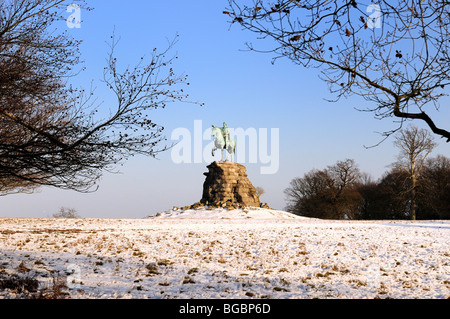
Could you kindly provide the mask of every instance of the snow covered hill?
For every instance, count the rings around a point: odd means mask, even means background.
[[[189,209],[185,210],[180,208],[172,209],[158,214],[154,217],[161,218],[174,218],[197,219],[298,219],[306,220],[309,218],[301,217],[291,213],[283,211],[256,207],[249,207],[244,209],[239,209],[229,210],[225,208],[201,209]]]
[[[62,219],[0,218],[0,298],[25,298],[41,293],[49,298],[62,296],[66,298],[383,298],[450,298],[450,221],[335,221],[305,218],[280,211],[264,209],[250,209],[230,211],[220,209],[212,210],[200,209],[196,210],[171,210],[154,217],[138,219]],[[12,285],[27,280],[40,285]]]

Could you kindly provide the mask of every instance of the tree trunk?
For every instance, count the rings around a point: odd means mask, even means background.
[[[416,166],[416,158],[414,154],[410,154],[411,174],[412,183],[411,196],[411,205],[410,212],[411,220],[415,220],[416,218],[416,189],[418,174]]]
[[[417,178],[413,177],[413,187],[411,193],[411,218],[412,220],[416,220],[416,179]]]

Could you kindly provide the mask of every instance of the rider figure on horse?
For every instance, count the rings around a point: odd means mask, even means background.
[[[214,151],[218,149],[222,150],[222,162],[223,160],[223,151],[226,150],[231,157],[231,161],[235,152],[236,146],[236,141],[231,138],[231,131],[226,122],[223,122],[223,127],[220,127],[212,125],[213,130],[212,131],[212,135],[215,139],[211,154],[214,156]],[[227,157],[225,161],[229,160],[227,155]]]
[[[222,130],[225,142],[225,147],[223,148],[227,149],[229,142],[231,139],[230,133],[230,129],[228,127],[226,122],[223,122],[223,125]]]

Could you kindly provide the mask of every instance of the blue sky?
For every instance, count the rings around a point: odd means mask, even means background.
[[[102,103],[101,107],[106,113],[109,105],[114,105],[114,99],[102,85],[101,79],[108,48],[106,43],[114,30],[121,38],[117,51],[118,63],[124,66],[135,64],[142,55],[151,53],[153,47],[162,48],[178,34],[178,42],[172,52],[179,57],[173,66],[176,73],[188,74],[190,100],[202,102],[204,106],[185,103],[169,104],[167,108],[153,113],[155,122],[165,127],[165,134],[169,139],[173,130],[182,127],[194,131],[194,120],[202,120],[204,130],[213,124],[220,125],[225,120],[230,127],[280,129],[280,168],[276,174],[266,175],[260,173],[261,163],[246,164],[248,175],[254,185],[263,187],[266,193],[260,198],[274,208],[282,209],[285,205],[284,191],[292,178],[301,176],[313,168],[320,169],[346,158],[354,158],[361,170],[378,179],[396,158],[397,151],[392,144],[392,138],[377,147],[368,149],[364,147],[378,143],[382,137],[375,132],[382,132],[396,127],[391,120],[375,120],[371,113],[359,112],[353,108],[362,106],[360,99],[351,98],[331,104],[323,99],[331,97],[326,84],[318,80],[318,71],[314,69],[303,69],[282,58],[272,65],[270,55],[245,52],[245,43],[254,40],[254,35],[243,31],[236,25],[231,28],[222,12],[228,1],[200,1],[98,0],[92,2],[93,12],[82,12],[81,29],[67,29],[76,38],[84,41],[80,49],[87,69],[76,78],[76,83],[88,89],[92,80],[97,88],[96,95]],[[38,193],[28,195],[9,195],[2,198],[2,217],[45,217],[57,212],[60,206],[75,208],[82,217],[139,218],[177,206],[188,205],[200,200],[207,163],[174,164],[169,151],[156,158],[134,157],[118,168],[121,174],[105,174],[99,182],[99,189],[96,193],[86,194],[43,187]],[[438,138],[439,145],[433,153],[450,156],[448,145]],[[443,126],[448,123],[450,112],[443,107],[436,123]],[[448,104],[450,99],[444,99],[441,104]],[[68,28],[62,22],[59,29]],[[414,122],[417,126],[424,127],[421,123]]]

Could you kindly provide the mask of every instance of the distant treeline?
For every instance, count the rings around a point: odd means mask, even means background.
[[[312,170],[300,178],[294,178],[285,192],[288,202],[287,211],[303,216],[329,219],[450,219],[450,158],[440,155],[436,157],[427,159],[422,167],[415,183],[414,192],[415,200],[412,199],[413,184],[410,171],[396,164],[378,180],[374,180],[366,174],[360,172],[354,160],[348,159],[337,163],[322,170]],[[411,214],[415,201],[415,218]]]

